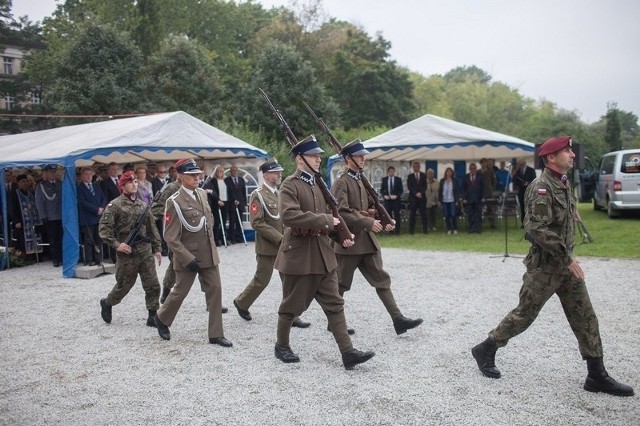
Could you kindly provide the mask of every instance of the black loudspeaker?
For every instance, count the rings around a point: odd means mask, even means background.
[[[572,150],[575,154],[574,163],[574,169],[583,169],[586,167],[585,158],[585,153],[584,146],[580,144],[573,142],[572,145]],[[534,152],[534,169],[544,169],[544,162],[542,158],[538,156],[539,147],[543,144],[536,144]]]

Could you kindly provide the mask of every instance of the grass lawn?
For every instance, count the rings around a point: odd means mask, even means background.
[[[578,207],[583,221],[594,243],[583,243],[582,234],[577,230],[574,239],[576,246],[574,250],[577,256],[590,256],[616,258],[631,258],[640,259],[640,220],[639,215],[626,215],[622,218],[614,219],[609,219],[604,211],[594,211],[591,203],[581,203]],[[502,256],[505,252],[505,234],[502,222],[498,221],[496,229],[492,229],[485,223],[482,234],[467,234],[466,229],[466,223],[458,222],[459,235],[447,235],[441,218],[437,230],[425,235],[421,233],[421,225],[418,217],[415,235],[407,234],[407,223],[402,223],[402,232],[400,236],[379,234],[379,240],[382,247],[403,248],[425,250],[484,252]],[[516,226],[515,219],[511,216],[508,220],[507,237],[507,250],[509,254],[522,255],[528,252],[530,243],[523,238],[524,232],[522,228]]]

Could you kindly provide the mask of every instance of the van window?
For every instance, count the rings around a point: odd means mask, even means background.
[[[600,173],[604,175],[605,174],[612,174],[613,172],[615,159],[615,155],[609,155],[602,158],[602,163],[600,169]]]
[[[621,172],[630,174],[635,173],[640,173],[640,152],[635,152],[633,153],[627,153],[622,156],[621,167]]]

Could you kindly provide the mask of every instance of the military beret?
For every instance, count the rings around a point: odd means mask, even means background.
[[[53,164],[48,164],[43,167],[43,171],[56,171],[57,169],[57,165]]]
[[[314,135],[311,135],[296,144],[290,151],[293,156],[300,155],[307,155],[324,153],[324,150],[321,149]]]
[[[184,174],[198,174],[202,173],[202,171],[193,159],[181,159],[176,162],[175,166],[177,173]]]
[[[552,154],[561,150],[568,146],[572,148],[572,140],[571,136],[561,136],[549,139],[543,143],[540,147],[538,151],[538,156],[543,157],[549,154]]]
[[[364,155],[370,153],[364,146],[360,139],[355,139],[343,147],[340,153],[342,156],[355,155]]]
[[[272,172],[283,171],[284,169],[278,162],[275,158],[273,158],[268,160],[259,167],[259,168],[262,173]]]
[[[134,172],[132,171],[127,171],[121,175],[118,181],[118,188],[122,193],[122,189],[127,182],[130,181],[135,181],[137,178]]]

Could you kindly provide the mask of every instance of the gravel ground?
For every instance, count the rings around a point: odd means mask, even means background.
[[[557,298],[552,298],[532,327],[497,353],[497,364],[504,376],[498,381],[482,377],[469,351],[516,304],[524,268],[519,258],[507,258],[505,262],[485,254],[451,253],[386,249],[383,254],[398,304],[406,316],[424,318],[423,326],[396,337],[390,319],[373,291],[358,273],[344,304],[349,325],[357,329],[353,339],[355,348],[377,352],[372,360],[346,372],[319,305],[314,303],[302,318],[313,323],[309,329],[292,329],[291,346],[301,359],[299,364],[282,364],[273,354],[280,290],[278,276],[250,309],[254,319],[248,323],[238,316],[231,302],[250,280],[255,266],[253,243],[220,249],[224,304],[231,310],[223,316],[226,336],[235,343],[231,350],[207,344],[204,298],[196,284],[172,326],[172,341],[162,341],[154,328],[146,327],[143,289],[138,283],[124,301],[113,310],[113,323],[107,326],[100,317],[99,298],[104,297],[116,281],[113,275],[104,275],[92,280],[64,279],[49,262],[0,272],[3,296],[0,300],[0,376],[1,380],[0,423],[8,425],[71,424],[161,424],[182,425],[227,424],[266,425],[412,424],[481,425],[510,424],[639,424],[640,408],[639,397],[622,398],[582,391],[586,370]],[[605,362],[612,376],[639,389],[640,349],[639,260],[582,259],[593,303],[599,316],[605,349]],[[162,277],[168,263],[165,258],[157,273]]]

